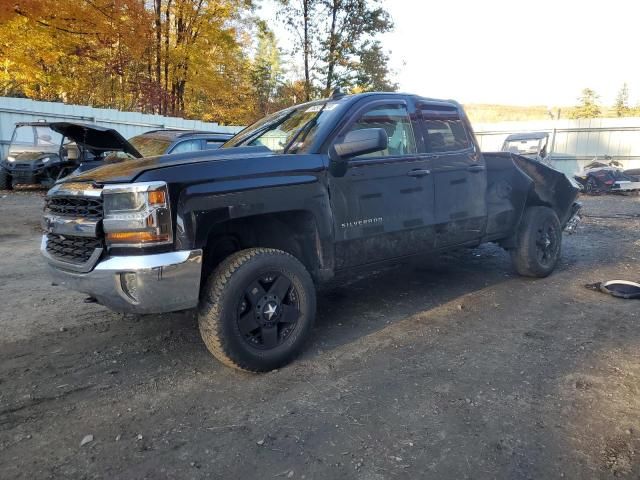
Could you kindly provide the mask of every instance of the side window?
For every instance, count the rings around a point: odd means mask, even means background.
[[[386,131],[388,138],[388,148],[382,151],[361,155],[354,158],[364,158],[408,155],[416,153],[416,145],[410,119],[406,106],[402,105],[380,105],[366,112],[351,126],[350,131],[369,128],[381,128]]]
[[[434,106],[421,108],[423,132],[427,153],[440,153],[464,150],[470,147],[469,137],[462,121],[455,107],[447,107]]]
[[[223,141],[215,140],[206,140],[205,147],[206,150],[214,149],[218,149],[224,142]]]
[[[181,142],[174,146],[170,153],[172,154],[190,152],[197,151],[201,150],[201,139],[195,139],[193,140],[189,140]]]

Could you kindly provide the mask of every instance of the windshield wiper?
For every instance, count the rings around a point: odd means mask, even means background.
[[[301,127],[287,144],[283,150],[283,154],[288,153],[289,149],[295,144],[298,138],[302,135],[300,142],[303,142],[311,129],[316,125],[318,119],[329,102],[325,102],[313,118],[309,120],[306,124]]]

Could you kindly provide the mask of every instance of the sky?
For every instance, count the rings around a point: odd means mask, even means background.
[[[382,36],[384,46],[391,51],[391,64],[401,91],[437,98],[452,98],[464,103],[489,103],[519,105],[575,105],[582,88],[589,87],[597,92],[603,105],[612,105],[624,81],[628,84],[632,104],[640,103],[640,61],[638,53],[640,45],[640,0],[634,0],[436,0],[381,0],[395,22],[395,30]],[[276,22],[272,0],[265,0],[260,13],[276,31],[281,48],[290,49],[289,34]]]

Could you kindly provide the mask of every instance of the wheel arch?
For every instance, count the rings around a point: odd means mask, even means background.
[[[322,241],[321,231],[316,218],[310,210],[286,210],[252,215],[230,219],[210,225],[207,231],[206,239],[202,244],[204,255],[204,276],[208,275],[224,258],[237,251],[249,248],[270,248],[284,251],[296,257],[307,269],[315,280],[322,280],[332,268],[332,256],[326,242]]]

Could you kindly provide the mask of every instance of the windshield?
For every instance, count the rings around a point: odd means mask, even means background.
[[[164,154],[172,142],[170,139],[143,134],[131,138],[127,141],[144,157],[156,156]]]
[[[338,103],[322,101],[312,104],[308,104],[283,110],[258,121],[241,132],[224,144],[223,148],[242,146],[264,146],[277,153],[294,152],[302,152],[311,145],[319,127],[333,115]],[[294,144],[288,145],[294,140]]]
[[[47,126],[20,125],[15,128],[11,141],[9,149],[9,154],[13,154],[23,152],[57,152],[60,147],[62,136],[58,133],[53,131]]]

